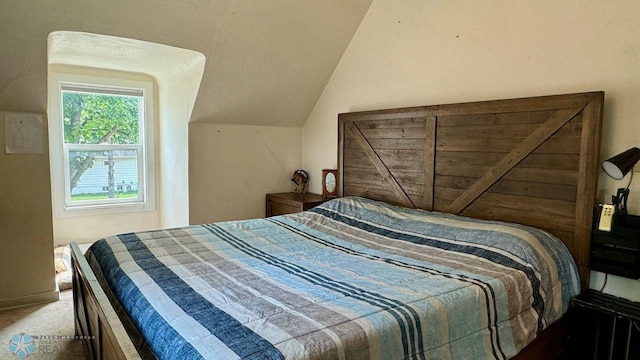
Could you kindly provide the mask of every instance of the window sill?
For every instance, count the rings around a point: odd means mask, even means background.
[[[108,215],[113,215],[135,213],[155,211],[156,209],[154,204],[146,203],[120,203],[122,204],[96,205],[92,205],[73,207],[65,207],[61,209],[56,209],[56,218],[63,218]]]

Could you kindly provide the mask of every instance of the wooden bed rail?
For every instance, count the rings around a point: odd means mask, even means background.
[[[87,340],[83,342],[86,354],[88,358],[100,360],[123,359],[135,360],[141,358],[118,316],[80,249],[76,243],[71,243],[72,264],[73,272],[73,292],[75,335]]]

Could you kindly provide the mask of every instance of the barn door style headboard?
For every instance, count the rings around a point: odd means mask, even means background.
[[[478,218],[515,222],[544,229],[560,238],[567,246],[578,265],[583,289],[588,288],[589,272],[588,261],[593,210],[596,198],[604,92],[563,95],[346,113],[339,115],[339,191],[342,196],[360,196],[405,206],[463,215]]]

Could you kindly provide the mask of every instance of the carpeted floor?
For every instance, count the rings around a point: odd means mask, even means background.
[[[26,348],[23,352],[24,358],[28,360],[43,359],[85,359],[81,340],[74,339],[73,307],[72,290],[61,291],[61,300],[56,302],[0,311],[0,360],[20,359],[18,355],[20,350],[17,346],[33,345]],[[22,336],[26,334],[32,336]]]

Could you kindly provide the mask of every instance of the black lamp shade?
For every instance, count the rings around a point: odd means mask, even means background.
[[[601,165],[603,170],[607,175],[616,180],[621,180],[635,165],[640,159],[640,148],[634,147],[607,160],[603,161]]]

